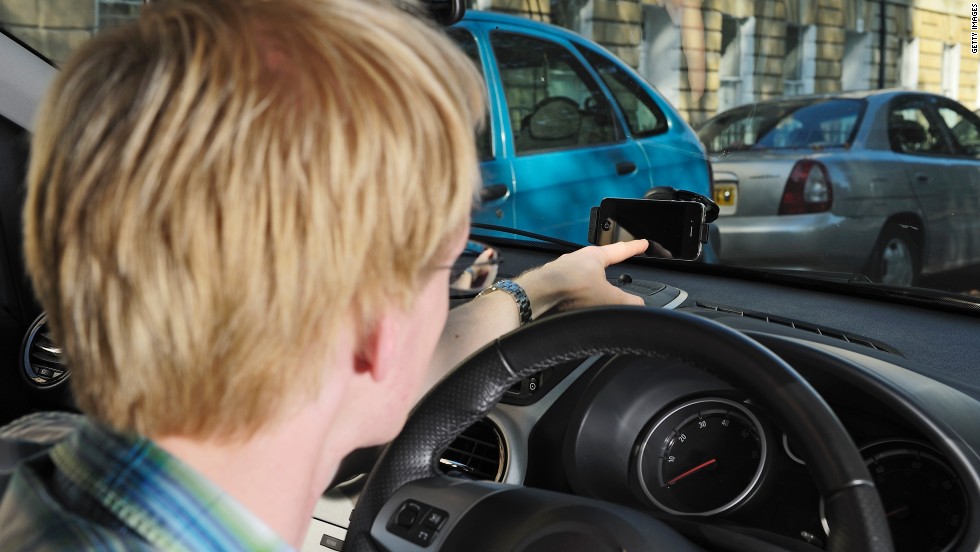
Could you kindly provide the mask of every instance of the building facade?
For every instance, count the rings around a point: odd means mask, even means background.
[[[660,90],[694,126],[721,110],[758,100],[805,94],[879,88],[903,87],[941,93],[975,109],[980,108],[980,55],[976,54],[971,3],[959,0],[468,0],[470,8],[511,13],[566,27],[600,43],[637,70]],[[0,22],[57,64],[64,61],[72,50],[102,28],[135,16],[144,0],[0,0]]]
[[[971,3],[957,0],[559,0],[472,0],[473,8],[514,13],[564,26],[598,42],[627,62],[658,88],[695,126],[719,111],[752,101],[803,94],[899,87],[942,93],[974,109],[980,107],[980,57],[973,48]]]
[[[57,64],[63,63],[74,50],[100,29],[137,16],[144,0],[0,0],[0,25],[10,30],[30,46]]]

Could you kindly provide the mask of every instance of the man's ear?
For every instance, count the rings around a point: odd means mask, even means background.
[[[375,320],[370,329],[361,339],[355,354],[354,362],[355,372],[363,374],[370,374],[375,381],[380,381],[387,377],[393,363],[398,337],[398,328],[393,317],[389,313],[384,313]]]

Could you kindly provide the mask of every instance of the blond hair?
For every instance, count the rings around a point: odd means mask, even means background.
[[[150,4],[138,21],[100,35],[81,48],[61,72],[41,108],[30,165],[25,220],[26,259],[33,283],[70,365],[74,397],[82,411],[116,429],[144,434],[220,438],[248,436],[321,381],[320,367],[308,360],[326,352],[340,327],[351,324],[360,335],[383,305],[409,306],[419,284],[446,251],[446,240],[466,224],[478,176],[473,128],[485,113],[484,87],[477,69],[439,30],[389,5],[359,0],[206,0]]]

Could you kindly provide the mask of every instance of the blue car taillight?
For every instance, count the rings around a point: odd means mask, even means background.
[[[713,166],[709,158],[706,155],[705,161],[707,168],[709,184],[709,193],[708,197],[714,200],[715,196],[715,184],[713,172]]]
[[[800,160],[793,168],[785,186],[779,208],[778,215],[800,214],[824,212],[831,209],[833,198],[833,188],[825,167],[821,163],[811,160]]]

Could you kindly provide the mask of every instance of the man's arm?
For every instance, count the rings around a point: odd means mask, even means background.
[[[587,247],[565,255],[539,268],[529,271],[514,279],[525,290],[531,303],[532,317],[536,318],[552,309],[565,310],[602,305],[643,305],[642,299],[618,289],[608,283],[605,271],[607,267],[643,253],[649,247],[645,239],[596,247]],[[425,387],[427,391],[466,358],[495,339],[519,327],[519,310],[514,300],[508,293],[494,292],[480,297],[451,310],[431,364]]]

